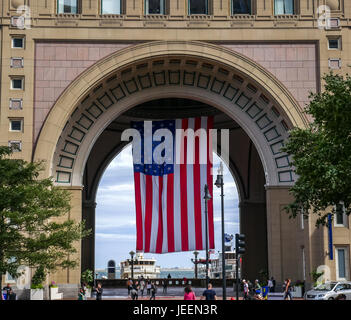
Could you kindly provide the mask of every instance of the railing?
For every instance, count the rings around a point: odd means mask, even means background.
[[[167,287],[185,287],[188,283],[193,287],[206,287],[206,279],[187,279],[187,283],[182,279],[178,279],[174,278],[170,279],[155,278],[153,279],[149,279],[150,281],[155,282],[157,286],[162,286],[162,281],[167,281]],[[97,281],[101,283],[103,288],[126,288],[127,284],[127,279],[98,279]],[[210,279],[210,283],[215,287],[222,287],[222,279]],[[235,279],[227,279],[226,284],[231,287],[235,283]]]

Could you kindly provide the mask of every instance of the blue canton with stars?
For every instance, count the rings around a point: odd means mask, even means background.
[[[143,173],[149,175],[158,176],[162,176],[168,174],[174,173],[174,164],[170,164],[165,162],[162,164],[157,164],[153,156],[152,164],[144,164],[144,121],[132,121],[131,124],[132,128],[137,129],[141,136],[141,164],[134,164],[134,172],[138,172]],[[152,135],[159,129],[167,129],[172,132],[173,140],[173,158],[174,160],[175,132],[175,120],[163,120],[161,121],[152,121]],[[162,137],[161,141],[152,141],[152,151],[153,155],[156,147],[166,139]],[[162,156],[164,156],[165,150],[162,151]]]

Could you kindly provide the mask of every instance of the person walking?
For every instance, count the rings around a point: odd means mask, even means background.
[[[141,296],[143,297],[145,286],[145,282],[143,278],[142,278],[140,282],[140,288]]]
[[[243,287],[244,295],[243,299],[246,300],[250,299],[249,298],[249,287],[248,283],[244,278],[243,280]]]
[[[272,291],[273,285],[273,283],[271,279],[268,279],[268,284],[269,292],[274,292]]]
[[[150,291],[151,289],[151,295],[150,300],[155,300],[156,290],[157,292],[157,287],[155,283],[153,282],[151,282],[150,287],[151,285]]]
[[[293,300],[292,297],[291,291],[292,291],[291,281],[290,279],[286,279],[284,283],[285,283],[284,294],[284,300]]]
[[[191,286],[192,285],[187,285],[184,290],[185,294],[184,292],[184,300],[196,300],[196,298],[195,294],[192,289]]]
[[[132,300],[138,300],[138,291],[140,288],[139,283],[138,281],[134,281],[136,282],[132,285],[131,292],[131,296]]]
[[[132,289],[133,281],[132,282],[131,278],[128,278],[127,282],[126,283],[127,288],[128,292],[128,297],[130,295],[131,287]]]
[[[262,289],[258,279],[256,279],[255,282],[254,290],[255,292],[255,297],[260,300],[262,300],[263,299],[262,294]]]
[[[6,294],[6,299],[4,300],[10,300],[10,296],[12,289],[10,284],[8,284],[1,290],[3,290],[3,294]]]
[[[102,297],[103,291],[101,283],[98,283],[96,289],[95,287],[96,296],[96,300],[102,300]]]
[[[271,289],[271,293],[272,291],[274,294],[275,290],[276,284],[276,279],[275,281],[274,277],[271,277],[271,280],[273,285]]]
[[[146,285],[147,289],[147,295],[150,295],[151,288],[151,284],[150,280],[148,280]]]
[[[201,297],[201,300],[205,299],[206,300],[217,300],[217,298],[215,290],[212,289],[212,285],[213,284],[209,283],[207,288],[203,293]]]
[[[166,279],[162,281],[164,282],[162,283],[163,285],[163,293],[166,294],[167,294],[167,280]]]
[[[86,300],[84,290],[81,286],[78,293],[78,300]]]

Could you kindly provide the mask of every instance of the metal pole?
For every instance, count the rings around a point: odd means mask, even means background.
[[[205,236],[206,240],[206,289],[208,286],[209,282],[208,271],[209,267],[208,264],[209,260],[208,253],[208,202],[207,204],[208,198],[207,200],[208,192],[208,187],[206,183],[205,188],[205,228],[206,232]]]
[[[223,172],[223,166],[221,162],[220,165],[220,173],[221,193],[221,220],[222,228],[222,268],[223,288],[223,300],[226,300],[226,281],[225,262],[225,252],[224,225],[224,191]]]
[[[239,300],[239,280],[238,282],[239,274],[239,260],[240,262],[238,251],[238,244],[237,246],[238,241],[237,236],[238,238],[238,234],[236,234],[236,250],[235,254],[236,262],[236,300]]]
[[[194,253],[195,257],[195,279],[199,278],[198,277],[198,261],[197,257],[199,253],[200,252],[195,251]]]

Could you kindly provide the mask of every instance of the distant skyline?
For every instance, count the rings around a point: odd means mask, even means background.
[[[106,269],[108,260],[115,260],[117,265],[128,257],[131,250],[135,251],[136,232],[135,215],[134,188],[133,169],[132,150],[131,145],[129,145],[113,159],[107,168],[100,182],[97,194],[97,198],[95,234],[95,269]],[[239,225],[238,192],[233,178],[226,166],[224,164],[224,183],[225,233],[234,234],[239,232]],[[163,254],[145,254],[145,257],[154,257],[157,261],[157,265],[166,268],[178,267],[183,268],[191,268],[193,265],[190,259],[194,257],[192,250],[188,252],[182,252]],[[214,186],[214,217],[215,239],[215,252],[221,250],[221,221],[220,190]],[[214,154],[213,161],[214,161],[213,170],[214,176],[213,181],[215,182],[218,166],[219,168],[220,158]],[[200,257],[205,257],[205,251],[200,251]]]

